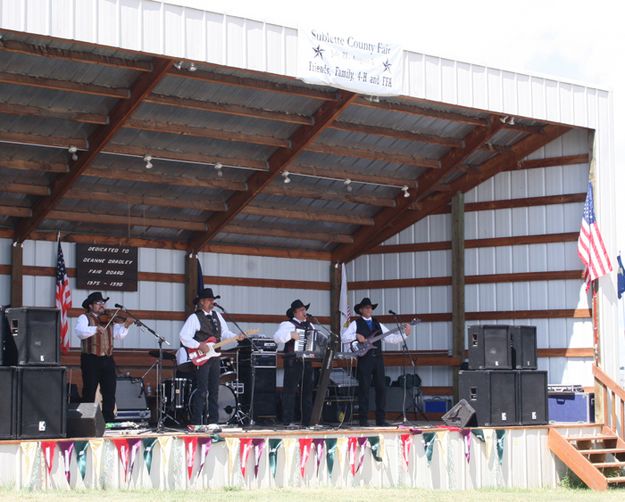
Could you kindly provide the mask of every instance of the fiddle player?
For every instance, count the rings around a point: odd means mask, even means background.
[[[357,371],[359,402],[359,426],[368,426],[369,394],[372,378],[374,383],[376,407],[375,418],[377,426],[389,426],[385,420],[385,371],[381,339],[373,343],[373,348],[361,357],[358,358]],[[371,315],[378,304],[372,304],[370,299],[366,297],[353,308],[360,317],[351,322],[341,336],[343,343],[350,343],[356,340],[361,343],[366,343],[367,339],[378,335],[388,333],[389,329]],[[388,334],[384,341],[391,343],[400,343],[404,337],[401,333]],[[411,329],[410,324],[404,324],[404,330],[407,337],[410,333]]]
[[[294,353],[295,341],[299,339],[299,334],[297,330],[304,331],[314,330],[314,326],[307,318],[307,311],[310,304],[305,305],[300,299],[292,301],[290,308],[286,312],[287,320],[282,322],[273,337],[275,342],[284,345],[284,356],[283,361],[284,367],[282,405],[282,416],[285,427],[291,429],[300,427],[293,421],[296,407],[295,398],[298,387],[300,387],[301,403],[301,425],[305,427],[309,426],[312,412],[313,378],[312,363],[310,359],[300,358]]]
[[[193,303],[199,308],[187,318],[179,334],[181,344],[188,349],[199,350],[205,353],[210,351],[209,343],[215,343],[225,339],[233,338],[240,342],[246,337],[230,331],[224,319],[214,308],[215,302],[220,296],[215,296],[211,288],[206,288],[199,292]],[[204,409],[208,393],[208,424],[217,424],[219,420],[218,411],[219,413],[218,399],[220,372],[220,357],[212,357],[196,369],[196,376],[197,392],[191,404],[191,425],[204,425]]]
[[[76,335],[81,341],[81,370],[83,382],[83,389],[82,398],[83,402],[94,402],[98,384],[102,397],[102,410],[105,421],[110,422],[116,418],[114,414],[117,376],[115,362],[113,356],[113,340],[122,340],[128,333],[128,327],[133,323],[133,319],[110,319],[105,310],[105,305],[109,298],[103,298],[102,292],[93,292],[83,301],[82,306],[85,312],[78,317],[74,330]]]

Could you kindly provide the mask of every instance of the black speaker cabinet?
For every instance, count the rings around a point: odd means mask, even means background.
[[[0,305],[0,366],[17,366],[17,349],[14,340],[10,333],[9,323],[5,313],[5,308]]]
[[[0,439],[15,439],[17,432],[17,426],[16,422],[17,412],[17,400],[16,369],[13,367],[6,367],[0,367],[0,395],[3,402],[0,408]]]
[[[474,371],[459,371],[459,397],[466,400],[476,412],[476,420],[478,426],[517,425],[517,401],[516,397],[517,377],[517,371],[508,371],[476,370]]]
[[[239,362],[239,380],[242,385],[242,392],[239,396],[241,406],[244,412],[249,413],[252,399],[252,383],[254,383],[253,410],[255,420],[260,419],[275,418],[277,414],[276,373],[276,367],[259,367],[250,363],[255,359],[253,357],[251,362]]]
[[[518,423],[521,425],[538,425],[547,424],[549,420],[548,416],[547,371],[517,371],[518,385]]]
[[[516,369],[537,369],[537,338],[535,326],[510,326],[511,341],[512,347],[512,367]]]
[[[66,436],[66,386],[65,377],[66,367],[17,367],[17,423],[18,427],[17,436],[24,439],[61,438]]]
[[[102,437],[105,430],[105,422],[99,404],[95,403],[72,403],[67,410],[67,437],[74,438],[81,438]]]
[[[15,343],[17,351],[17,358],[16,365],[21,366],[48,365],[58,365],[60,360],[59,321],[59,310],[51,308],[25,307],[6,309],[6,314],[9,324],[10,334]]]
[[[144,388],[144,383],[142,378],[125,377],[118,377],[116,384],[116,393],[115,397],[117,413],[116,420],[120,421],[147,420],[152,416],[148,406]]]
[[[468,331],[469,337],[469,368],[474,370],[483,369],[512,369],[512,347],[509,326],[505,325],[484,325],[482,326],[470,326]]]
[[[449,411],[442,416],[442,421],[448,426],[453,426],[462,428],[469,427],[473,427],[477,425],[476,414],[475,410],[465,399],[461,399],[457,404],[452,407]]]

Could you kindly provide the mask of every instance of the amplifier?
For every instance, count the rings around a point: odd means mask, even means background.
[[[277,352],[251,352],[251,363],[254,367],[259,368],[277,368]]]
[[[247,339],[240,342],[239,345],[239,350],[242,352],[277,352],[277,345],[275,341],[271,338],[262,336],[252,336]]]
[[[117,413],[115,419],[117,421],[141,421],[150,419],[151,413],[147,403],[147,399],[144,391],[143,378],[121,377],[117,377],[116,394],[116,403]]]

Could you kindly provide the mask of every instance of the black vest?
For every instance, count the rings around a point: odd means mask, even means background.
[[[368,324],[362,317],[358,317],[355,321],[356,323],[357,333],[362,335],[366,338],[382,334],[381,326],[379,322],[376,318],[372,318],[372,328],[370,331]],[[374,347],[378,350],[382,350],[381,340],[374,343]],[[371,352],[376,351],[373,348]]]
[[[221,324],[216,312],[214,311],[208,316],[201,310],[195,312],[200,324],[200,330],[195,332],[194,339],[199,342],[203,342],[211,337],[215,337],[219,342],[221,337]]]
[[[309,330],[312,327],[308,321],[300,322],[293,318],[288,320],[294,325],[295,329]],[[294,352],[295,340],[292,339],[285,343],[284,348],[284,353],[290,353]]]

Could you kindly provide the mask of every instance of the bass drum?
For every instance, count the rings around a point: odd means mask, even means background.
[[[228,357],[222,357],[220,360],[220,383],[224,384],[232,381],[236,380],[236,372],[234,363],[232,359]]]
[[[237,408],[237,399],[235,393],[229,386],[222,384],[219,385],[218,406],[219,410],[218,421],[219,424],[226,424],[230,422],[236,414]],[[188,412],[189,416],[192,416],[192,406],[194,399],[198,399],[199,395],[196,388],[194,389],[190,397],[188,407]],[[206,404],[204,414],[205,422],[208,423],[208,410]]]

